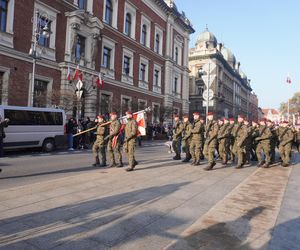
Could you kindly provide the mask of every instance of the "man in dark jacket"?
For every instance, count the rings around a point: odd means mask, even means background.
[[[5,137],[5,133],[4,128],[6,128],[8,126],[9,120],[10,119],[4,119],[4,121],[0,115],[0,157],[3,157],[4,155],[3,145],[3,141]],[[1,168],[0,171],[1,173]]]

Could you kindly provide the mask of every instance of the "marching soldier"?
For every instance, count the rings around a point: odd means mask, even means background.
[[[235,156],[233,150],[234,143],[235,139],[232,132],[234,127],[235,127],[235,119],[233,118],[229,118],[229,131],[230,129],[229,141],[230,157],[230,162],[234,162],[235,158]]]
[[[203,139],[204,128],[204,124],[202,124],[200,120],[200,116],[199,112],[194,112],[193,115],[193,119],[194,119],[191,131],[191,136],[190,151],[192,159],[192,161],[191,165],[195,165],[196,166],[200,165],[201,155],[201,146],[203,142],[204,138]]]
[[[214,154],[216,149],[217,143],[217,139],[219,128],[218,124],[217,122],[213,120],[214,116],[215,115],[211,112],[210,112],[207,114],[208,124],[206,125],[205,136],[206,134],[205,139],[206,137],[204,148],[204,154],[205,156],[208,160],[208,166],[204,169],[208,171],[212,169],[216,164],[214,157]]]
[[[109,135],[104,139],[108,140],[108,142],[107,149],[110,161],[110,163],[109,167],[123,167],[122,158],[122,156],[120,150],[120,145],[118,136],[119,136],[121,125],[120,121],[117,119],[117,115],[115,112],[111,112],[110,115],[111,125],[110,123]],[[116,164],[116,160],[118,160],[118,164]]]
[[[251,163],[252,149],[252,145],[253,137],[252,135],[255,129],[252,126],[247,119],[244,119],[244,124],[247,128],[247,138],[245,140],[245,164],[249,164]]]
[[[187,115],[183,116],[183,131],[182,146],[183,152],[187,153],[185,159],[181,162],[189,162],[191,158],[190,150],[191,136],[192,125],[189,121],[189,117]]]
[[[279,142],[279,150],[282,161],[282,166],[284,167],[288,167],[290,163],[290,157],[292,148],[292,144],[294,139],[294,134],[291,128],[288,127],[288,121],[283,121],[277,131],[277,134]]]
[[[106,130],[105,126],[101,126],[104,122],[104,118],[102,115],[98,115],[97,118],[97,123],[96,140],[93,145],[92,149],[95,160],[95,162],[93,165],[93,166],[100,167],[105,167],[106,165],[106,157],[105,142],[104,137],[105,139]]]
[[[252,161],[257,161],[256,149],[257,145],[257,140],[256,142],[255,138],[258,137],[259,130],[259,126],[257,121],[252,121],[252,149],[251,148]]]
[[[129,163],[129,167],[125,170],[128,171],[133,171],[136,165],[138,164],[136,160],[135,159],[134,153],[135,153],[136,140],[137,136],[138,128],[137,122],[133,118],[133,114],[131,111],[127,111],[126,114],[127,122],[125,128],[125,136],[123,148],[124,151],[127,156]]]
[[[240,114],[238,117],[238,122],[233,126],[232,131],[233,142],[232,151],[232,161],[233,163],[238,154],[238,148],[237,143],[238,145],[237,136],[239,132],[239,131],[243,125],[243,120],[244,120],[242,116]]]
[[[228,118],[224,118],[224,120],[219,120],[219,124],[220,128],[218,133],[219,147],[219,154],[223,165],[227,165],[228,158],[230,151],[229,146],[230,132],[231,134],[229,120]]]
[[[238,158],[238,163],[236,167],[238,169],[242,168],[244,165],[246,161],[246,146],[248,135],[248,129],[247,125],[244,124],[245,120],[246,119],[242,116],[239,116],[238,119],[238,123],[240,126],[241,127],[237,130],[236,137],[236,150]]]
[[[270,159],[270,142],[272,135],[273,137],[272,133],[266,124],[266,120],[265,119],[261,119],[259,129],[258,136],[254,139],[258,142],[256,150],[256,154],[259,162],[257,166],[258,167],[270,168],[271,157]],[[265,160],[262,159],[262,152],[263,152],[265,156]]]
[[[276,152],[276,146],[278,142],[277,143],[277,138],[274,124],[273,123],[271,120],[267,120],[267,125],[270,130],[272,134],[272,136],[270,140],[270,150],[271,164],[273,164],[274,163],[276,159],[275,159],[276,154],[275,150]]]
[[[179,115],[175,114],[174,116],[174,120],[175,124],[173,130],[173,139],[172,146],[174,151],[176,155],[173,158],[173,160],[181,160],[181,142],[183,129],[183,125],[179,118]]]
[[[205,158],[203,153],[205,141],[204,137],[205,129],[205,119],[204,117],[200,117],[200,123],[201,123],[203,128],[202,133],[201,132],[202,138],[200,144],[200,160],[204,160]]]

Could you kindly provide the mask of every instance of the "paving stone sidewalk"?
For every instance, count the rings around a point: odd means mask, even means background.
[[[187,249],[180,247],[182,243],[193,249],[187,238],[193,230],[207,230],[193,241],[202,244],[201,237],[205,235],[208,247],[215,233],[225,242],[237,241],[230,246],[261,247],[276,247],[283,232],[289,232],[290,219],[294,220],[293,228],[299,225],[299,203],[292,197],[300,194],[298,165],[288,169],[277,167],[270,169],[257,169],[251,166],[240,170],[229,167],[223,168],[218,164],[216,170],[209,172],[203,171],[204,165],[197,167],[172,161],[163,146],[144,148],[138,155],[141,163],[135,172],[127,173],[122,169],[102,169],[77,175],[0,191],[0,249],[159,249],[168,248]],[[268,237],[256,238],[264,232],[269,232]],[[297,241],[299,246],[299,236],[292,234]],[[294,203],[298,205],[289,210]],[[281,228],[284,223],[288,225]]]

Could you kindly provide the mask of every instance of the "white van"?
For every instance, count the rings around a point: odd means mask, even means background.
[[[10,150],[24,148],[32,148],[39,147],[43,149],[44,151],[49,152],[53,151],[56,147],[61,145],[64,143],[66,118],[64,110],[59,109],[47,108],[24,107],[0,105],[0,114],[3,119],[8,118],[9,120],[8,127],[4,129],[6,136],[4,140],[4,150]]]

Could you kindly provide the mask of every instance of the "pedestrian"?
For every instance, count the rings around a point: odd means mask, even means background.
[[[75,120],[74,118],[70,118],[67,124],[66,129],[68,144],[68,150],[73,151],[74,149],[73,143],[74,143],[73,135],[76,133],[76,129]]]
[[[4,147],[3,142],[6,136],[4,129],[4,128],[8,127],[8,124],[10,120],[8,118],[2,119],[2,116],[0,116],[0,157],[3,157],[4,155]]]
[[[129,164],[129,167],[125,170],[128,171],[133,171],[136,166],[138,163],[135,159],[135,151],[136,141],[138,130],[138,125],[135,119],[133,119],[133,114],[131,111],[127,111],[126,114],[127,122],[125,126],[125,135],[123,148],[124,152],[127,156]]]
[[[280,127],[276,130],[279,142],[279,150],[282,161],[282,166],[284,167],[288,167],[290,163],[290,158],[292,147],[292,146],[294,139],[294,134],[291,128],[288,127],[288,121],[284,121],[280,123]]]
[[[105,137],[105,141],[107,141],[108,139],[107,149],[110,161],[110,163],[109,167],[123,167],[122,158],[122,156],[120,150],[120,140],[118,137],[120,136],[121,124],[119,120],[118,121],[116,112],[111,112],[110,115],[110,120],[111,122],[109,131],[109,135]]]
[[[106,157],[105,142],[104,137],[105,139],[107,129],[106,128],[105,126],[101,126],[104,122],[104,116],[98,114],[96,122],[97,120],[96,140],[93,145],[92,149],[95,160],[95,162],[93,165],[93,166],[98,167],[105,167],[106,165]]]
[[[270,155],[270,142],[272,135],[273,137],[272,133],[266,124],[266,119],[261,119],[259,129],[258,136],[254,139],[258,142],[256,150],[256,154],[258,159],[258,163],[257,167],[261,167],[268,168],[270,167],[271,160]],[[262,153],[264,153],[265,159],[262,158]]]
[[[183,129],[183,125],[181,121],[180,120],[179,115],[175,114],[174,117],[174,122],[173,135],[173,139],[172,144],[174,152],[175,150],[175,155],[173,158],[173,160],[181,160],[181,142]]]
[[[191,132],[190,152],[192,158],[192,162],[191,165],[198,166],[200,165],[201,155],[202,154],[201,149],[202,143],[204,139],[204,132],[205,128],[203,123],[201,123],[200,114],[199,112],[194,112],[193,115],[193,122]]]
[[[205,137],[204,154],[206,158],[208,161],[208,166],[205,168],[204,169],[208,171],[213,169],[213,168],[216,164],[214,157],[217,145],[217,139],[219,128],[218,124],[215,120],[214,122],[214,116],[213,112],[209,112],[208,114],[207,112],[207,118],[208,122],[206,126],[205,133]]]
[[[186,116],[183,116],[183,131],[182,136],[183,134],[182,141],[182,149],[184,153],[185,151],[186,156],[184,160],[181,162],[189,162],[191,158],[190,149],[191,137],[192,133],[191,135],[192,126],[190,122],[189,123],[189,119],[188,115],[184,115]]]

